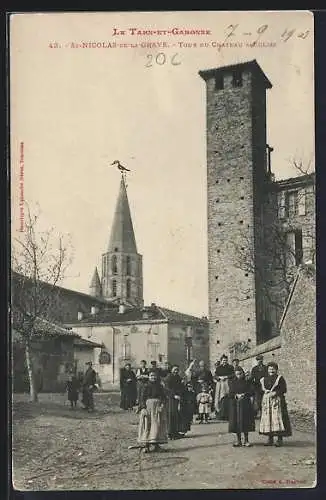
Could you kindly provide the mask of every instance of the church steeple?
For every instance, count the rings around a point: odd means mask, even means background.
[[[108,299],[139,306],[143,306],[143,288],[142,265],[142,256],[138,254],[128,199],[124,177],[122,176],[111,230],[108,248],[107,252],[102,256],[102,277],[101,284],[103,297]]]
[[[108,252],[114,252],[137,253],[136,243],[133,226],[127,194],[124,178],[125,177],[121,176],[120,188],[115,210],[108,248]]]
[[[90,284],[89,291],[90,295],[97,297],[100,297],[102,294],[100,278],[99,276],[97,267],[95,267],[94,273]]]

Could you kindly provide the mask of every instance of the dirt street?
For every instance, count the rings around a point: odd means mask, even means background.
[[[128,451],[128,446],[136,443],[138,418],[136,414],[123,411],[118,407],[119,393],[96,394],[96,413],[84,412],[80,407],[75,410],[69,408],[65,395],[40,395],[40,403],[32,404],[27,402],[27,395],[15,395],[13,406],[13,479],[15,490],[139,490],[162,489],[217,489],[314,487],[316,473],[314,434],[294,430],[293,436],[287,439],[283,448],[267,448],[263,446],[265,439],[256,432],[251,434],[252,448],[232,448],[234,437],[227,432],[227,423],[211,422],[205,425],[194,424],[190,433],[183,439],[169,442],[161,453],[143,455],[137,449]]]

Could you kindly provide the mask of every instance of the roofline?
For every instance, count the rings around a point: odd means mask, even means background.
[[[95,301],[101,302],[103,304],[111,304],[112,302],[108,300],[101,298],[95,297],[89,294],[66,288],[58,285],[54,285],[45,281],[41,280],[36,280],[40,283],[46,285],[55,289],[63,290],[63,291],[67,292],[81,296],[86,297]],[[29,277],[21,273],[15,272],[17,271],[12,271],[12,274],[15,274],[24,278],[27,280],[31,281],[33,280]]]
[[[237,63],[229,65],[204,70],[200,70],[198,73],[205,81],[209,78],[214,76],[219,73],[229,71],[243,67],[244,68],[251,68],[255,70],[264,81],[265,85],[268,89],[272,88],[272,84],[263,71],[255,58],[254,60],[246,61],[241,63]]]
[[[180,312],[171,310],[162,306],[156,306],[164,317],[166,318],[168,322],[173,323],[199,323],[207,325],[208,323],[208,319],[197,318],[197,317]],[[189,319],[178,320],[170,319],[167,315],[162,309],[166,309],[177,314],[179,314],[190,317],[189,318]]]
[[[312,173],[300,175],[299,176],[286,179],[283,179],[275,181],[273,183],[277,188],[281,190],[290,187],[294,187],[298,185],[313,184],[315,181],[315,172],[312,172]]]
[[[109,321],[103,322],[88,322],[90,321],[85,322],[84,323],[82,319],[80,323],[64,323],[71,328],[83,326],[87,327],[90,326],[92,327],[97,326],[110,326],[110,327],[123,325],[127,325],[150,324],[166,324],[170,322],[166,319],[152,319],[154,320],[146,319],[140,319],[138,320],[127,321],[123,321],[115,322],[117,321],[107,322]]]

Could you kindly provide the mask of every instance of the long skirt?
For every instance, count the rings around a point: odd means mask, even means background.
[[[121,395],[120,408],[125,409],[125,410],[132,409],[136,404],[137,395],[137,391],[136,387],[132,386],[126,386],[128,387],[123,387],[121,391]]]
[[[86,409],[94,409],[94,403],[93,390],[86,386],[87,387],[83,387],[82,398],[82,403]]]
[[[169,436],[173,436],[183,431],[182,421],[181,417],[180,408],[180,401],[173,398],[168,398],[167,412],[168,418],[168,434]]]
[[[193,418],[195,411],[195,402],[189,401],[185,401],[181,406],[181,410],[180,414],[181,424],[179,427],[179,431],[182,433],[185,433],[191,430],[191,426],[193,419]]]
[[[221,380],[216,383],[215,397],[214,408],[215,406],[215,411],[219,413],[219,418],[223,420],[228,420],[229,406],[229,384],[228,380]]]
[[[229,432],[232,433],[255,432],[255,425],[254,410],[253,406],[249,397],[245,397],[240,400],[233,397],[229,399]]]
[[[259,433],[262,434],[272,436],[291,436],[292,432],[291,425],[287,408],[285,397],[281,396],[271,397],[268,393],[263,395],[262,402],[262,412]]]
[[[157,444],[162,444],[167,443],[167,425],[166,408],[160,409],[161,403],[160,399],[148,399],[146,402],[146,410],[141,410],[140,415],[138,434],[138,443],[142,445]]]

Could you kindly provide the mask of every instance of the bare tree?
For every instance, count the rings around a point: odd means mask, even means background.
[[[51,318],[51,312],[57,300],[56,287],[64,279],[68,267],[72,260],[72,248],[69,238],[57,233],[53,228],[40,230],[40,212],[32,213],[28,205],[26,205],[25,231],[13,239],[12,250],[12,267],[14,274],[12,290],[12,317],[14,327],[21,335],[24,346],[29,381],[31,401],[38,401],[38,396],[35,381],[35,371],[33,365],[33,340],[41,333],[46,335],[47,328],[51,328],[51,324],[46,320]]]

